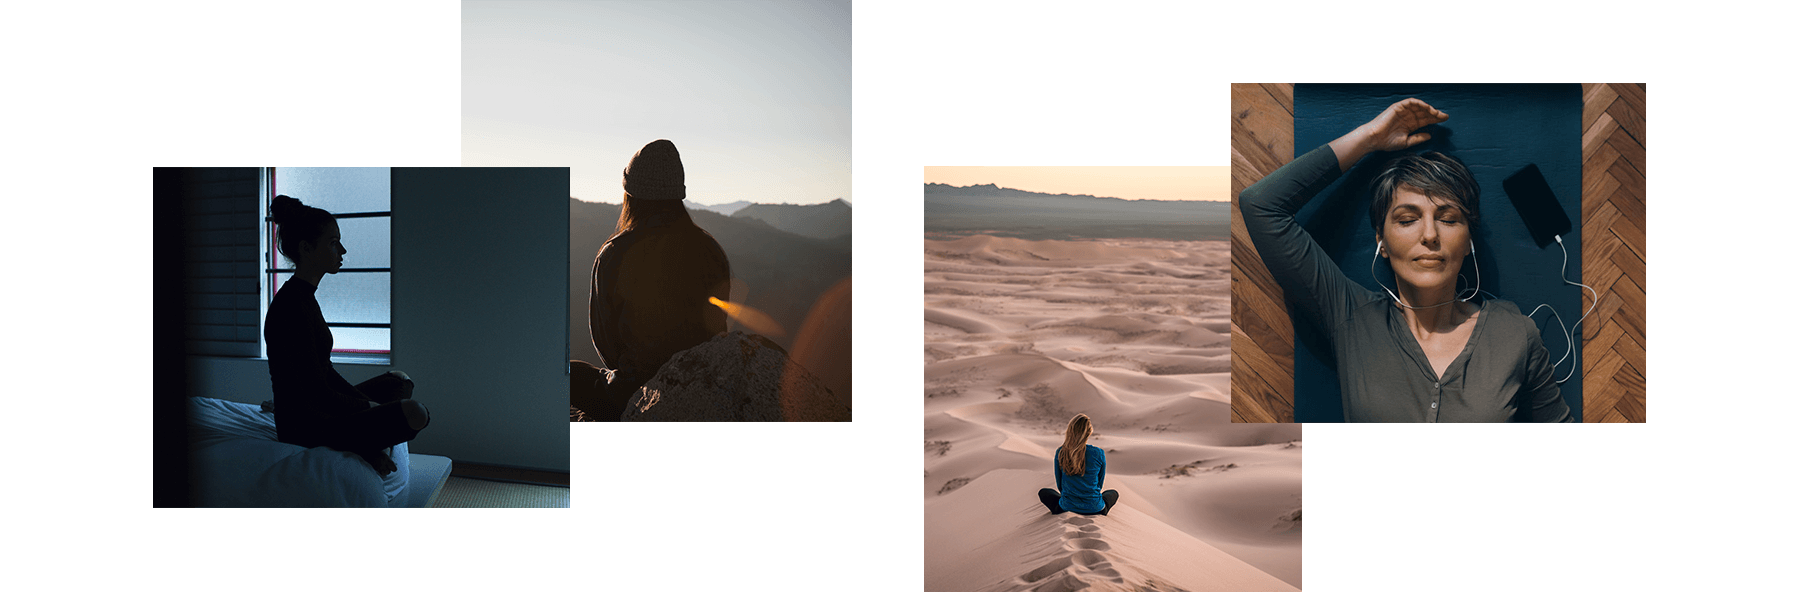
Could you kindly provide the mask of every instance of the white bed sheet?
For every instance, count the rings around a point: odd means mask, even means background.
[[[392,456],[399,469],[383,479],[358,455],[322,447],[306,448],[277,441],[273,417],[254,405],[201,397],[189,397],[189,444],[196,506],[209,507],[394,507],[405,505],[410,456],[405,442],[393,448]]]

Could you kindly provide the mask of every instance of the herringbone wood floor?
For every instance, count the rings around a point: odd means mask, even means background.
[[[1583,280],[1600,294],[1599,303],[1583,324],[1584,422],[1646,422],[1646,393],[1645,112],[1646,90],[1643,84],[1585,84],[1583,120],[1582,258]],[[1285,422],[1293,419],[1293,330],[1284,306],[1282,294],[1251,245],[1235,202],[1240,191],[1294,158],[1292,84],[1233,84],[1232,92],[1232,323],[1231,386],[1233,422]],[[1583,310],[1595,301],[1583,290]]]

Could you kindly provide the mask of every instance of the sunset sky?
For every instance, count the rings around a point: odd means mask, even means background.
[[[570,166],[573,198],[618,203],[621,199],[620,173],[636,150],[654,139],[669,138],[682,154],[689,201],[708,205],[744,200],[760,203],[822,203],[850,196],[851,12],[849,0],[821,2],[464,2],[462,12],[462,166]]]
[[[925,182],[963,186],[992,183],[1004,187],[1044,193],[1065,193],[1129,199],[1229,201],[1229,166],[1200,167],[1030,167],[1008,166],[986,167],[929,167],[925,169]]]

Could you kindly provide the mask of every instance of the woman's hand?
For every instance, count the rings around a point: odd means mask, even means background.
[[[376,471],[380,476],[385,477],[398,469],[397,465],[389,455],[389,449],[385,450],[379,450],[361,454],[361,455]]]
[[[1430,133],[1414,133],[1422,127],[1446,121],[1449,116],[1416,98],[1407,98],[1390,106],[1375,118],[1342,137],[1330,143],[1339,160],[1340,170],[1346,171],[1363,156],[1372,151],[1398,150],[1414,146],[1430,139]]]
[[[1370,150],[1401,150],[1431,139],[1428,133],[1413,133],[1424,126],[1444,122],[1449,116],[1416,98],[1408,98],[1392,105],[1371,121],[1361,127],[1367,137],[1365,141]]]
[[[396,463],[389,457],[384,456],[379,459],[380,464],[373,466],[381,477],[385,477],[395,472],[398,468]]]

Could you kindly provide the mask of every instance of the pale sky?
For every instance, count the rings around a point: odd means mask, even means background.
[[[1051,194],[1064,193],[1129,199],[1229,201],[1229,166],[1162,167],[1100,166],[1025,167],[1017,166],[974,167],[951,167],[925,167],[925,182],[963,186],[992,183],[1004,187]]]
[[[462,4],[462,166],[569,166],[572,197],[590,201],[621,202],[620,172],[639,147],[660,137],[672,140],[681,152],[690,202],[716,204],[737,201],[810,204],[850,198],[851,10],[847,2],[516,2],[467,1]]]

